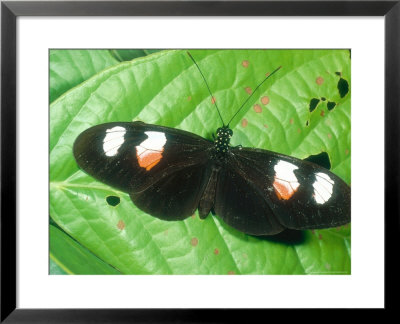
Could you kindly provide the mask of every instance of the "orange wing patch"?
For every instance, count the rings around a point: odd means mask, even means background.
[[[276,194],[279,199],[284,200],[289,200],[294,194],[297,190],[298,186],[294,186],[289,182],[275,177],[275,179],[273,185]]]
[[[144,133],[149,137],[141,143],[136,148],[136,155],[139,166],[146,169],[146,172],[150,170],[162,160],[162,154],[164,150],[164,146],[167,140],[165,134],[161,132],[148,131]]]
[[[279,199],[284,200],[289,200],[296,192],[300,185],[294,171],[298,169],[297,166],[289,162],[281,160],[274,166],[275,173],[273,185],[276,194]]]
[[[140,167],[146,168],[146,171],[148,171],[160,162],[162,158],[162,150],[161,152],[152,150],[145,149],[142,153],[139,154],[139,150],[137,146],[136,156]]]

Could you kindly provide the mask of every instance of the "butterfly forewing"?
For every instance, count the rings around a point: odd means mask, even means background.
[[[191,133],[171,128],[146,124],[142,122],[117,122],[98,125],[88,129],[79,135],[74,144],[74,155],[80,168],[98,180],[118,189],[129,193],[142,192],[162,179],[191,166],[205,164],[209,159],[209,150],[212,146],[212,142],[206,140],[201,137]]]
[[[249,186],[258,192],[265,200],[275,217],[284,227],[294,229],[313,229],[339,226],[350,222],[350,188],[346,183],[333,173],[315,164],[288,156],[265,150],[245,148],[232,148],[229,164],[230,168],[238,175],[245,179]]]

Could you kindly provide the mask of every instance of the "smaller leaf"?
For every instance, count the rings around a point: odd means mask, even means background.
[[[52,275],[64,275],[69,274],[61,268],[50,256],[49,269],[49,274]]]
[[[113,55],[115,59],[116,59],[121,62],[125,61],[129,61],[139,57],[145,56],[159,51],[161,50],[149,49],[117,49],[115,50],[110,50],[111,55]]]
[[[120,272],[103,261],[89,251],[58,228],[50,224],[50,274],[121,274]]]

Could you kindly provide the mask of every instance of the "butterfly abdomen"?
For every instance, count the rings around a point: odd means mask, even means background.
[[[200,200],[198,208],[199,214],[200,219],[205,219],[213,208],[215,203],[216,188],[218,177],[218,173],[220,169],[217,165],[213,165],[211,168],[211,173],[207,183]]]

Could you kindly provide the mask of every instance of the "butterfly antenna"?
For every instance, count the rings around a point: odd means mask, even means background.
[[[215,106],[217,110],[219,116],[224,127],[225,125],[225,124],[223,120],[218,107],[215,99],[204,76],[198,65],[190,53],[187,50],[187,53],[188,55],[196,66],[200,73],[205,83],[210,94],[212,99],[212,103],[216,105]]]
[[[281,66],[277,67],[272,73],[268,74],[264,80],[259,84],[258,85],[251,94],[244,102],[241,106],[233,116],[227,124],[228,128],[230,123],[240,111],[254,94],[259,87],[269,78],[280,69],[283,67]]]

